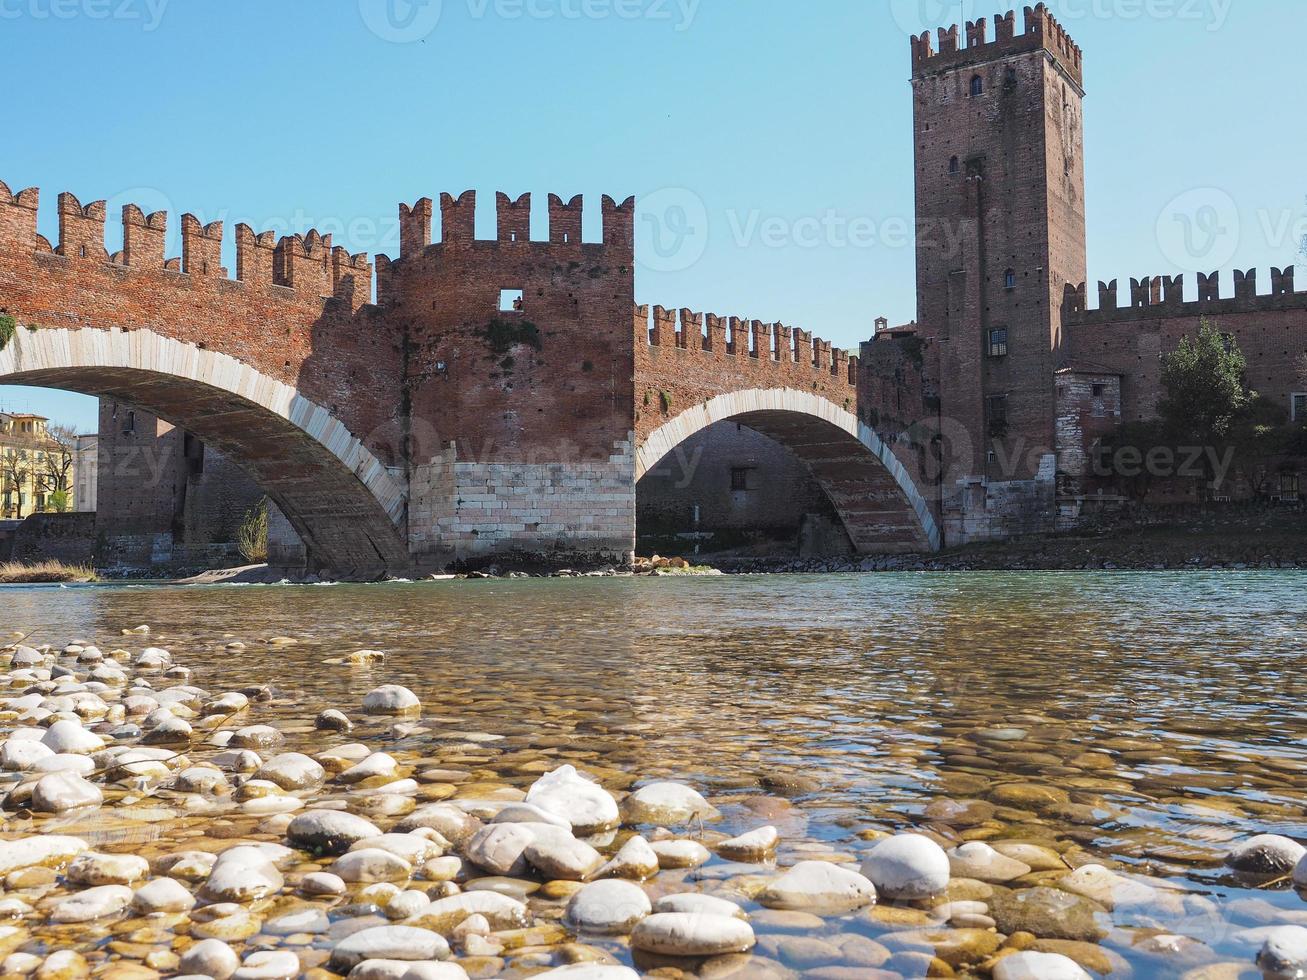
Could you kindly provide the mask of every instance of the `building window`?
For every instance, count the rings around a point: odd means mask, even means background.
[[[1017,277],[1014,269],[1009,268],[1005,271],[1004,278],[1005,288],[1008,290],[1014,290],[1017,285]]]
[[[953,156],[950,161],[949,166],[949,174],[958,174],[960,171],[960,162],[958,156]]]
[[[731,488],[732,492],[744,492],[750,490],[750,469],[745,467],[733,467],[730,472]]]
[[[1091,385],[1092,398],[1099,399],[1105,397],[1106,391],[1106,385],[1102,383],[1096,383]]]
[[[984,83],[983,78],[979,75],[974,75],[971,80],[970,85],[970,94],[974,97],[983,94],[984,88]]]
[[[966,175],[970,178],[983,178],[984,174],[984,166],[985,162],[983,157],[976,157],[967,160],[966,167]]]
[[[994,358],[1005,357],[1008,353],[1008,332],[1006,328],[997,328],[989,331],[988,353],[989,357]]]
[[[500,291],[500,297],[499,310],[502,312],[522,312],[524,304],[524,291],[520,289],[504,289]]]
[[[1280,482],[1280,495],[1282,501],[1295,502],[1299,499],[1299,478],[1297,473],[1291,472],[1281,473]]]
[[[123,429],[123,435],[130,435],[134,433],[136,429],[135,411],[128,411],[126,422]]]
[[[1302,421],[1307,422],[1307,393],[1293,393],[1291,396],[1291,419],[1294,421]]]
[[[986,397],[986,411],[990,438],[1000,439],[1006,436],[1008,428],[1008,400],[1006,395],[992,395]]]

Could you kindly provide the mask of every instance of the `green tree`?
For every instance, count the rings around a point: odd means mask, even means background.
[[[1163,393],[1159,403],[1159,415],[1173,437],[1195,446],[1214,447],[1224,444],[1236,421],[1256,396],[1245,382],[1246,360],[1233,337],[1220,333],[1212,322],[1204,319],[1196,336],[1185,336],[1173,353],[1163,356],[1161,380]]]
[[[50,493],[47,502],[47,506],[49,510],[58,513],[66,513],[70,508],[70,499],[67,490],[57,490]]]

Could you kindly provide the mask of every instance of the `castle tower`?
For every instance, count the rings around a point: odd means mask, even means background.
[[[1017,33],[1015,13],[996,17],[992,39],[985,18],[966,25],[965,45],[957,27],[939,31],[939,50],[928,33],[912,39],[916,184],[918,316],[923,336],[933,339],[939,350],[939,390],[949,467],[944,506],[960,484],[977,486],[991,513],[998,483],[1052,479],[1055,419],[1054,378],[1062,344],[1060,314],[1064,285],[1086,279],[1081,52],[1042,4],[1025,10],[1024,33]]]

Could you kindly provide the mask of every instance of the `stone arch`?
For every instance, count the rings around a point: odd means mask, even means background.
[[[937,551],[943,542],[932,511],[900,461],[869,426],[824,397],[793,389],[750,389],[719,395],[693,407],[656,429],[640,442],[636,457],[636,482],[687,439],[716,422],[730,420],[760,432],[786,446],[806,464],[832,501],[858,553]]]
[[[402,485],[343,423],[291,386],[265,375],[237,359],[143,329],[20,329],[0,353],[0,383],[60,388],[113,399],[140,408],[188,430],[241,465],[285,515],[305,543],[313,569],[344,577],[370,578],[405,569],[410,563],[403,530],[407,497]]]

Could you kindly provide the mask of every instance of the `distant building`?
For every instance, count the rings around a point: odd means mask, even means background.
[[[52,435],[48,428],[48,418],[33,414],[0,412],[0,516],[6,519],[22,519],[34,513],[55,509],[56,499],[53,495],[61,491],[68,495],[64,510],[72,505],[71,492],[74,476],[74,447]]]
[[[95,433],[77,436],[74,457],[74,491],[73,510],[82,513],[94,513],[97,508],[98,466],[99,437]]]

